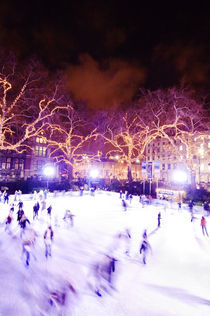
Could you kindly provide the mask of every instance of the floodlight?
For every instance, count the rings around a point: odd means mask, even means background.
[[[95,178],[97,178],[99,174],[99,171],[96,169],[92,169],[92,171],[91,169],[89,173],[90,177]]]
[[[187,173],[183,170],[177,170],[173,172],[173,180],[179,183],[186,183],[188,178],[188,177]]]
[[[55,168],[52,166],[45,166],[43,170],[44,175],[48,177],[50,177],[54,176],[55,172]]]

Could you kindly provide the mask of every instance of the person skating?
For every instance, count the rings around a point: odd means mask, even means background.
[[[65,221],[69,220],[71,224],[72,228],[74,225],[74,217],[75,215],[71,213],[71,211],[70,210],[66,210],[65,216],[64,216],[63,220]]]
[[[104,289],[107,293],[109,288],[114,289],[113,282],[113,273],[115,272],[116,266],[116,261],[117,261],[114,257],[107,255],[105,255],[102,260],[102,261],[95,265],[94,267],[94,271],[96,279],[96,287],[95,292],[98,296],[102,296],[102,292]]]
[[[204,216],[202,216],[201,220],[201,224],[203,235],[207,234],[206,235],[208,236],[207,228],[206,227],[206,220]]]
[[[47,208],[47,212],[50,217],[51,217],[52,207],[51,205]]]
[[[13,214],[14,210],[14,203],[12,203],[10,207],[10,212],[12,212]]]
[[[21,209],[23,208],[23,201],[21,200],[19,200],[18,204],[18,208]]]
[[[48,226],[48,227],[44,234],[45,251],[45,257],[48,258],[48,256],[51,256],[51,245],[53,240],[54,234],[51,226]]]
[[[160,227],[161,215],[160,211],[158,214],[158,227]]]
[[[22,236],[25,230],[27,222],[29,225],[30,223],[30,222],[26,216],[24,215],[26,214],[23,214],[19,222],[20,228],[21,226],[21,231],[20,236],[22,239]]]
[[[37,234],[34,230],[30,228],[25,231],[25,239],[22,244],[22,256],[25,256],[25,261],[26,267],[28,267],[30,263],[30,261],[32,250],[32,246],[33,248],[35,243],[37,235]],[[33,256],[36,261],[36,258],[33,254]]]
[[[122,200],[122,204],[124,212],[125,211],[127,211],[127,204],[123,198]]]
[[[12,217],[12,212],[10,211],[8,216],[7,217],[5,224],[6,224],[5,231],[8,231],[10,235],[11,231],[10,229],[13,218]]]
[[[4,200],[4,204],[7,203],[8,205],[9,201],[9,196],[7,192],[5,190],[3,194]]]
[[[146,259],[148,251],[151,250],[151,247],[147,239],[147,237],[145,237],[142,242],[140,246],[140,250],[139,251],[141,255],[142,253],[143,257],[143,263],[146,264]]]
[[[24,213],[23,209],[22,208],[18,208],[20,209],[17,211],[17,221],[19,222]]]
[[[33,220],[36,218],[38,218],[38,214],[40,206],[39,207],[39,202],[38,201],[34,204],[33,209]]]
[[[124,240],[125,244],[125,253],[128,257],[130,254],[130,246],[131,236],[130,231],[127,227],[124,232],[123,232],[118,235],[121,240]]]

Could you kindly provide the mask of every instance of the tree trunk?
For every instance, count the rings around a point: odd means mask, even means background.
[[[133,179],[132,178],[131,166],[129,164],[128,167],[128,182],[131,183]]]
[[[68,163],[67,168],[68,181],[71,182],[73,178],[73,166],[69,164]]]

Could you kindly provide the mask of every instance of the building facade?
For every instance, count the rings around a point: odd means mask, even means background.
[[[182,170],[187,174],[187,178],[186,182],[189,184],[193,182],[199,187],[201,185],[206,188],[209,188],[210,182],[210,135],[202,136],[198,135],[191,138],[190,141],[186,139],[186,144],[178,140],[173,140],[173,145],[170,140],[163,138],[158,138],[153,141],[147,145],[145,152],[145,161],[147,165],[150,163],[152,164],[153,178],[154,180],[158,178],[161,181],[165,183],[170,183],[174,182],[174,176],[176,172]],[[155,162],[159,162],[160,169],[158,173],[155,173]]]

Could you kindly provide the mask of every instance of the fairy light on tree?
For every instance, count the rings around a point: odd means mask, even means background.
[[[71,104],[71,107],[63,111],[62,115],[56,117],[56,124],[50,125],[50,135],[48,139],[48,148],[50,148],[50,156],[58,163],[64,162],[67,166],[69,179],[72,178],[74,169],[76,165],[87,163],[89,164],[92,161],[100,161],[101,154],[99,150],[94,152],[92,144],[98,138],[97,128],[84,119],[82,117],[81,113],[82,112],[78,113]]]

